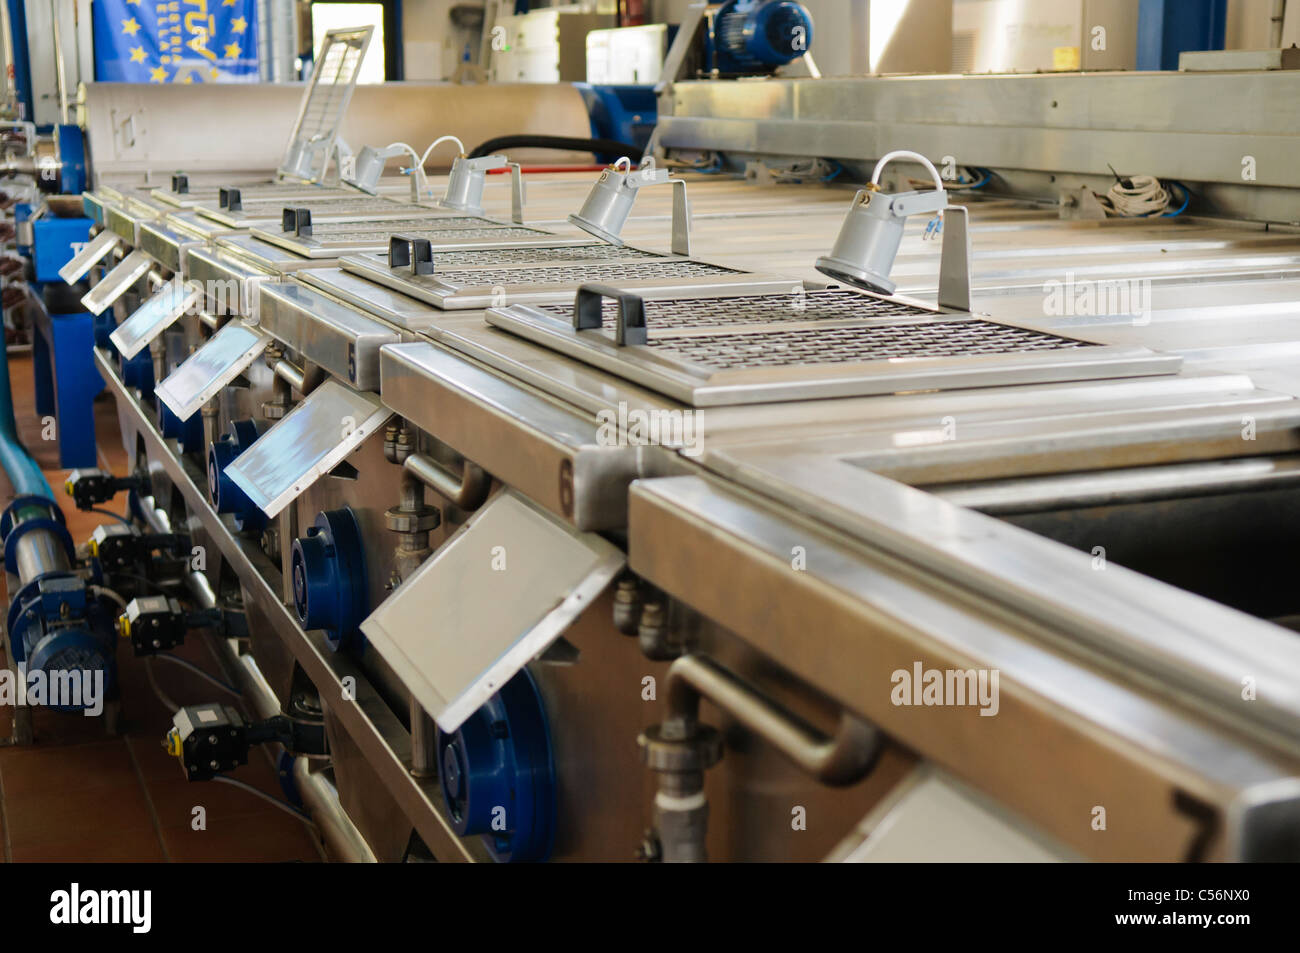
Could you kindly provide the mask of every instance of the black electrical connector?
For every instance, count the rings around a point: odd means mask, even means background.
[[[123,490],[135,490],[147,495],[150,489],[147,478],[139,476],[116,477],[98,469],[92,468],[75,470],[70,473],[65,482],[65,489],[68,495],[72,497],[77,510],[90,510],[96,505],[107,501]]]
[[[247,763],[249,750],[253,745],[272,742],[278,743],[294,755],[321,755],[329,753],[322,723],[298,721],[283,714],[252,723],[245,722],[237,710],[221,702],[180,708],[173,717],[173,725],[163,743],[168,753],[179,759],[188,781],[206,780]]]

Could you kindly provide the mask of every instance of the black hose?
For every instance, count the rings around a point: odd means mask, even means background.
[[[613,155],[640,158],[643,150],[638,146],[604,138],[586,138],[525,134],[498,136],[479,144],[468,154],[469,158],[481,157],[501,150],[521,148],[537,148],[570,151],[590,152],[600,155]]]

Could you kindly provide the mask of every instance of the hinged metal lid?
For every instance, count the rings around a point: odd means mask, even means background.
[[[130,253],[111,270],[86,294],[81,298],[81,304],[88,312],[97,315],[109,308],[123,293],[148,272],[153,263],[149,256],[141,250],[135,250]]]
[[[323,179],[328,168],[343,118],[349,105],[374,28],[367,26],[362,28],[329,30],[325,34],[278,173],[315,182]]]
[[[624,554],[597,534],[578,532],[510,490],[503,490],[478,512],[361,624],[363,633],[443,731],[452,732],[531,660],[544,651],[594,601],[624,565]]]
[[[180,420],[187,420],[209,400],[252,364],[270,342],[271,337],[235,318],[229,322],[184,361],[177,369],[155,388],[155,393]]]
[[[60,278],[69,284],[74,284],[82,278],[100,261],[121,243],[121,238],[113,232],[102,231],[59,269],[58,274]]]
[[[201,288],[187,286],[178,276],[162,286],[125,321],[110,334],[110,339],[124,359],[129,360],[145,348],[159,335],[189,309],[197,304],[202,296]]]
[[[318,479],[339,464],[368,437],[381,427],[392,414],[373,394],[353,390],[331,378],[323,383],[228,466],[225,472],[268,516],[275,516]]]
[[[575,305],[495,307],[486,314],[489,323],[695,406],[721,405],[1175,373],[1182,359],[1137,347],[1113,347],[962,313],[943,313],[901,301],[850,291],[830,290],[781,295],[641,298],[621,280],[618,287],[594,286],[578,292]]]

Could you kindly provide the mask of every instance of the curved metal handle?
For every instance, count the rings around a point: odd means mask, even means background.
[[[731,671],[704,655],[686,655],[676,660],[669,669],[666,691],[669,714],[662,726],[663,737],[687,739],[693,736],[698,726],[699,699],[705,697],[775,748],[801,769],[824,784],[840,786],[854,783],[869,773],[881,748],[882,736],[876,727],[846,710],[842,713],[839,727],[833,736],[827,736],[775,701],[768,698]]]
[[[643,345],[647,343],[648,332],[643,298],[610,285],[591,283],[580,286],[575,297],[573,326],[575,331],[601,329],[603,325],[603,300],[608,297],[617,301],[618,307],[615,341],[618,346]]]
[[[390,269],[409,267],[413,275],[428,275],[434,273],[434,267],[431,240],[407,235],[394,234],[389,238],[388,263]]]

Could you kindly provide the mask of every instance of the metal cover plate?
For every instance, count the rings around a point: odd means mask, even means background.
[[[392,413],[373,394],[355,391],[330,378],[323,383],[227,467],[226,474],[269,516],[274,517],[317,480],[340,463],[368,437],[382,427]]]
[[[276,285],[264,284],[260,291],[259,327],[333,374],[364,390],[377,390],[379,385],[379,349],[385,344],[398,342],[399,338],[395,331],[355,310],[301,285],[290,282]]]
[[[624,565],[623,553],[598,535],[576,531],[509,490],[500,491],[362,623],[362,632],[444,732],[454,731],[513,676],[556,640],[580,613],[590,606]]]
[[[179,419],[186,420],[248,367],[273,339],[237,318],[229,322],[192,354],[169,376],[155,388],[155,393]]]
[[[195,210],[202,216],[232,228],[240,229],[282,221],[284,208],[287,204],[311,210],[313,221],[333,219],[338,220],[365,220],[410,217],[413,208],[410,204],[382,197],[357,193],[351,196],[324,196],[307,201],[287,203],[283,200],[249,201],[242,210],[232,211],[211,206],[200,206]]]
[[[148,272],[153,263],[151,258],[144,251],[134,250],[105,275],[103,279],[81,298],[81,305],[92,314],[98,315],[111,306],[127,289]]]
[[[962,313],[945,313],[852,291],[828,290],[791,295],[695,298],[679,297],[644,301],[648,340],[644,346],[618,347],[614,340],[615,305],[606,301],[603,328],[575,332],[571,308],[514,306],[489,310],[487,322],[695,406],[709,406],[1176,373],[1182,362],[1177,355],[1162,355],[1140,347],[1113,347]]]
[[[349,29],[335,29],[326,31],[283,158],[277,171],[281,174],[311,180],[323,179],[332,156],[340,127],[354,91],[362,64],[373,33],[373,26]]]
[[[426,238],[435,243],[447,240],[455,240],[466,244],[545,236],[549,234],[543,230],[497,222],[487,219],[472,219],[458,216],[445,218],[396,219],[377,225],[369,221],[325,222],[313,226],[313,232],[310,238],[281,232],[277,235],[269,229],[255,229],[252,233],[309,258],[337,257],[346,254],[386,250],[392,235],[401,234]],[[336,226],[332,232],[326,226]]]
[[[189,309],[195,305],[203,295],[200,289],[187,287],[181,278],[174,278],[163,286],[110,334],[110,340],[125,359],[130,360]]]
[[[89,242],[72,258],[59,269],[58,274],[60,278],[69,284],[74,284],[82,278],[100,261],[121,243],[121,238],[113,232],[102,231]]]
[[[768,292],[793,291],[803,286],[798,280],[761,276],[692,259],[666,256],[631,261],[555,261],[495,267],[457,267],[419,276],[385,268],[387,279],[374,278],[415,298],[445,309],[473,309],[524,302],[558,302],[571,300],[576,287],[587,282],[616,282],[619,287],[648,294],[690,289],[701,295],[765,286]]]

